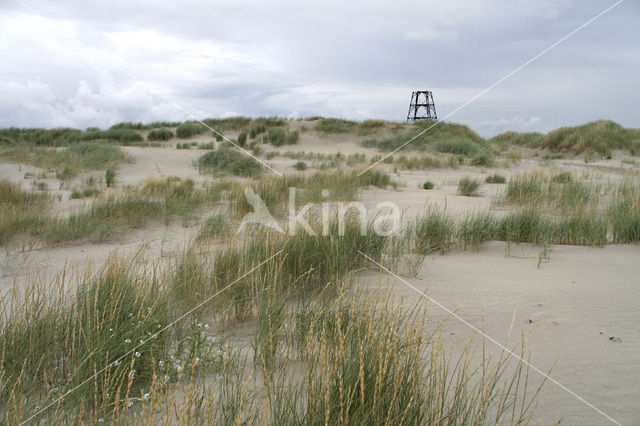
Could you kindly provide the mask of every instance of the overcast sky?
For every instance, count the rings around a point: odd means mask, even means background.
[[[97,2],[79,1],[0,0],[0,127],[106,127],[121,121],[185,120],[190,114],[199,118],[238,115],[300,117],[318,115],[357,119],[375,118],[405,120],[412,90],[432,89],[439,117],[447,114],[614,3],[614,0],[396,1],[214,1],[114,0]],[[574,125],[601,118],[612,119],[628,127],[640,127],[640,115],[637,104],[640,92],[640,1],[627,0],[447,120],[465,123],[486,136],[509,130],[545,132],[563,125]]]

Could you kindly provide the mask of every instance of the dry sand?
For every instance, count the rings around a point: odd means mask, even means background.
[[[508,247],[505,243],[493,242],[478,252],[455,252],[425,258],[416,278],[403,278],[449,309],[456,309],[458,315],[500,342],[506,337],[515,314],[514,327],[509,345],[516,343],[521,334],[533,328],[527,347],[533,365],[543,371],[553,369],[551,377],[623,424],[640,424],[640,246],[626,245],[597,248],[554,246],[550,261],[538,266],[539,249],[525,244]],[[52,274],[68,263],[81,265],[89,261],[99,266],[113,249],[134,252],[144,246],[148,260],[159,260],[176,254],[197,228],[197,223],[187,227],[175,223],[169,226],[156,224],[126,235],[122,240],[107,244],[69,244],[41,249],[4,250],[0,255],[0,290],[4,293],[15,282],[23,282],[25,271],[44,270]],[[405,185],[397,190],[370,189],[363,191],[363,201],[369,208],[382,201],[394,201],[405,213],[405,221],[419,215],[428,204],[444,207],[454,214],[489,208],[493,196],[504,188],[500,185],[482,185],[482,197],[462,197],[455,194],[458,179],[466,175],[482,178],[495,171],[508,175],[540,167],[538,160],[528,159],[515,167],[498,169],[477,167],[393,173],[393,178]],[[132,160],[119,168],[119,185],[139,184],[150,176],[179,176],[200,181],[213,179],[198,174],[191,164],[204,152],[199,150],[176,150],[174,140],[165,148],[123,147]],[[554,383],[547,382],[540,396],[535,418],[548,425],[562,419],[564,425],[611,424],[604,416]],[[299,145],[274,150],[376,155],[376,150],[362,148],[359,144],[361,137],[348,140],[343,136],[321,136],[312,131],[302,133]],[[591,173],[599,173],[603,179],[614,179],[629,166],[613,160],[591,164],[568,160],[551,166]],[[460,351],[464,343],[476,333],[469,326],[453,317],[444,323],[443,335],[454,351]],[[0,179],[8,178],[28,189],[30,182],[23,177],[26,171],[37,173],[36,168],[1,162]],[[357,285],[370,289],[389,278],[374,270],[356,274]],[[394,292],[405,297],[410,305],[423,298],[399,279],[390,281]],[[267,162],[281,172],[291,172],[296,160],[277,158]],[[49,188],[63,195],[62,208],[71,205],[56,179],[48,179]],[[448,315],[444,310],[432,304],[431,313],[434,324]],[[436,191],[423,191],[419,185],[427,178],[437,184]],[[532,389],[542,376],[531,371]],[[501,349],[487,341],[487,350],[497,354]],[[202,136],[193,140],[208,143],[212,138]]]

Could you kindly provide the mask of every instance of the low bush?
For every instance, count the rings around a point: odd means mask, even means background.
[[[90,131],[86,132],[80,136],[80,140],[84,141],[101,140],[110,140],[117,141],[122,143],[139,142],[144,140],[141,134],[135,130],[127,128],[117,128],[115,129],[111,129],[104,131]]]
[[[481,152],[472,157],[470,161],[470,164],[476,166],[490,166],[494,163],[494,159],[493,158],[489,153],[485,152]]]
[[[482,184],[477,180],[467,176],[465,176],[459,181],[458,186],[458,192],[457,190],[458,195],[469,196],[475,197],[480,195],[479,189]]]
[[[198,168],[201,173],[210,173],[214,174],[223,173],[227,173],[240,176],[256,176],[262,172],[261,165],[253,158],[234,149],[222,147],[216,151],[209,152],[197,160],[197,164]]]
[[[321,132],[326,134],[331,133],[347,133],[351,131],[359,124],[353,121],[335,118],[322,118],[316,126],[316,131]]]
[[[474,156],[479,150],[478,146],[469,140],[465,139],[451,139],[453,140],[442,141],[436,142],[434,146],[436,151],[440,152],[463,155],[468,156]]]
[[[507,181],[505,176],[495,173],[494,174],[494,175],[487,176],[485,180],[486,183],[495,184],[503,184]]]
[[[203,126],[195,123],[183,123],[178,126],[176,130],[176,136],[180,138],[188,138],[201,133],[205,130]]]
[[[147,136],[147,141],[166,141],[172,139],[174,136],[173,132],[167,128],[157,128],[159,129],[154,129],[149,132]]]

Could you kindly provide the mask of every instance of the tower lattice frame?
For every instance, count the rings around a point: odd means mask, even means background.
[[[437,120],[437,115],[432,93],[431,91],[414,91],[412,94],[410,105],[407,118],[407,122],[411,123],[417,120],[424,119],[430,119]]]

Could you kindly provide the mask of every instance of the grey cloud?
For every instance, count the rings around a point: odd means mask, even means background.
[[[232,111],[245,115],[337,115],[358,119],[371,116],[400,120],[405,117],[410,91],[419,88],[434,89],[439,115],[443,116],[611,4],[603,1],[553,1],[415,2],[404,5],[392,2],[323,2],[310,6],[301,2],[218,2],[120,1],[88,3],[70,1],[48,2],[26,1],[45,18],[35,18],[13,1],[0,4],[0,24],[9,30],[0,35],[0,59],[5,65],[0,72],[0,125],[108,125],[117,120],[182,119],[180,111],[161,100],[161,96],[178,103],[197,115],[217,115]],[[537,131],[599,118],[611,118],[626,125],[640,127],[633,105],[640,88],[639,75],[640,4],[627,1],[450,119],[467,123],[486,135],[508,129]],[[138,83],[129,73],[144,80]]]

